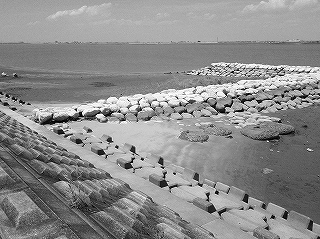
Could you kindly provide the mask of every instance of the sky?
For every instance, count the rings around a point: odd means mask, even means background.
[[[262,1],[250,0],[89,0],[0,0],[0,42],[51,42],[55,41],[110,42],[137,42],[204,41],[231,41],[281,41],[294,39],[309,40],[320,40],[320,0],[266,0]]]

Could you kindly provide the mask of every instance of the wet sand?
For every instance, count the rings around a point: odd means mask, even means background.
[[[205,178],[215,181],[219,181],[229,185],[234,185],[246,191],[251,196],[267,202],[272,202],[290,210],[295,210],[310,217],[316,222],[320,223],[320,200],[320,144],[320,124],[317,120],[320,116],[320,107],[316,106],[308,108],[284,111],[272,115],[283,118],[283,122],[292,124],[297,129],[295,134],[291,135],[281,136],[280,140],[266,141],[256,141],[242,136],[238,129],[231,125],[227,126],[233,131],[233,138],[210,136],[209,142],[201,143],[192,143],[178,139],[180,131],[187,129],[195,129],[194,123],[214,121],[210,118],[165,122],[146,122],[118,124],[108,123],[104,124],[93,121],[74,122],[69,125],[74,129],[81,130],[85,124],[93,130],[93,134],[99,137],[103,134],[111,135],[117,144],[130,143],[136,146],[138,153],[145,152],[150,152],[160,155],[165,159],[175,164],[190,168],[204,175]],[[270,173],[264,174],[263,169],[271,169]],[[217,124],[225,125],[225,122],[218,122]],[[308,148],[314,150],[309,153]]]

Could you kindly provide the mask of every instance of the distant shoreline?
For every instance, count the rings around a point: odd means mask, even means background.
[[[98,44],[115,44],[119,45],[123,44],[142,45],[147,45],[168,44],[320,44],[320,40],[291,40],[281,41],[268,40],[264,41],[182,41],[160,42],[83,42],[79,41],[67,42],[57,42],[59,41],[53,42],[0,42],[0,44]]]

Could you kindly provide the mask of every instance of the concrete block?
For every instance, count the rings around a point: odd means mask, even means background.
[[[136,153],[136,148],[135,146],[128,143],[126,143],[121,147],[121,151],[122,150],[127,153],[129,152]]]
[[[85,193],[89,197],[91,201],[103,202],[103,199],[101,194],[83,181],[80,181],[78,180],[73,182],[74,185]]]
[[[64,134],[64,130],[62,128],[55,126],[57,127],[53,127],[53,132],[59,135]]]
[[[43,153],[45,153],[49,155],[54,154],[55,153],[55,149],[54,149],[50,147],[46,147]]]
[[[253,236],[259,239],[280,239],[280,237],[276,234],[267,230],[266,229],[261,227],[256,227],[258,228],[255,228],[253,232]]]
[[[316,223],[313,223],[312,227],[312,231],[320,236],[320,225]]]
[[[220,182],[217,182],[215,186],[216,190],[220,192],[220,191],[226,193],[228,193],[230,189],[231,188],[227,185]]]
[[[105,211],[101,211],[96,213],[92,214],[92,217],[97,221],[98,221],[103,228],[108,231],[117,238],[126,239],[136,239],[140,238],[140,236],[136,231],[122,223],[119,222],[109,214]]]
[[[143,160],[139,159],[134,159],[132,163],[133,168],[136,169],[146,167],[153,167],[155,166]]]
[[[70,142],[71,141],[77,144],[82,144],[83,143],[82,140],[74,135],[73,134],[70,138]]]
[[[110,196],[109,192],[105,189],[97,182],[95,182],[91,180],[85,180],[84,183],[93,190],[100,194],[101,194],[101,196],[106,198],[110,198]]]
[[[198,207],[210,213],[212,213],[216,211],[212,203],[204,199],[200,198],[196,198],[193,200],[193,204]]]
[[[104,134],[100,137],[101,140],[107,142],[111,142],[109,143],[113,142],[113,140],[111,136]]]
[[[23,147],[15,143],[13,144],[12,144],[8,146],[11,151],[16,155],[20,155],[24,149]]]
[[[251,209],[247,210],[243,210],[233,209],[227,212],[242,218],[253,223],[258,224],[260,227],[267,228],[268,226],[267,222],[266,224],[266,219],[265,215],[258,212],[254,210]]]
[[[164,162],[164,160],[161,156],[153,154],[149,154],[147,157],[146,159],[145,157],[145,161],[155,166],[163,166]]]
[[[55,178],[58,176],[57,172],[52,169],[45,163],[41,161],[37,160],[31,160],[30,163],[31,167],[39,174],[42,175],[46,175]]]
[[[210,192],[210,194],[216,194],[217,190],[213,187],[206,184],[203,184],[202,187]]]
[[[60,164],[63,159],[62,156],[61,156],[57,154],[51,154],[50,156],[49,154],[50,160],[50,161],[56,163],[56,164]]]
[[[272,203],[268,203],[267,207],[266,208],[267,211],[271,213],[276,217],[281,217],[286,219],[288,214],[288,211],[284,208]]]
[[[15,226],[18,229],[25,228],[36,225],[47,219],[49,219],[47,215],[33,202],[25,192],[21,191],[22,192],[12,193],[5,196],[1,203],[1,207],[3,211],[4,211],[6,215]]]
[[[74,178],[77,178],[81,175],[79,175],[80,173],[78,171],[78,167],[73,166],[73,165],[62,164],[58,165],[62,168],[66,169],[70,175]]]
[[[14,181],[6,172],[0,165],[0,189],[3,186],[13,183]]]
[[[243,207],[241,204],[230,200],[224,197],[215,194],[209,196],[209,201],[213,204],[216,209],[217,212],[221,213],[225,211],[227,211],[233,209],[242,209]]]
[[[158,225],[157,223],[157,228],[159,231],[164,233],[166,239],[168,237],[171,238],[178,238],[189,239],[191,238],[187,236],[181,232],[170,226],[165,223],[159,223]]]
[[[278,220],[273,219],[269,219],[268,222],[269,227],[269,231],[270,231],[278,235],[282,239],[288,239],[292,237],[294,238],[309,239],[315,239],[318,237],[314,234],[313,236],[312,233],[312,232],[308,230],[306,230],[303,232],[302,232],[287,225],[282,223]]]
[[[104,210],[105,212],[109,214],[119,222],[127,226],[140,233],[146,232],[148,230],[141,221],[137,219],[132,215],[124,210],[123,210],[120,208],[115,206],[111,206]]]
[[[246,220],[243,218],[228,212],[225,212],[221,214],[221,218],[228,223],[237,227],[242,230],[246,232],[253,232],[255,228],[259,227],[259,225],[247,220]]]
[[[98,146],[94,145],[91,146],[91,151],[96,154],[100,155],[104,155],[105,153],[103,149]]]
[[[179,186],[179,188],[183,190],[196,196],[205,200],[208,200],[210,193],[209,191],[202,187],[198,186]]]
[[[76,165],[76,164],[73,160],[68,157],[64,156],[60,157],[62,158],[60,162],[61,163],[69,165]]]
[[[206,179],[204,179],[204,185],[207,185],[214,188],[216,184],[216,183],[210,180]]]
[[[193,170],[188,168],[184,168],[182,175],[183,179],[185,179],[191,182],[193,182],[193,180],[198,181],[199,181],[200,177],[200,175],[196,172]]]
[[[166,181],[168,182],[168,186],[171,187],[177,186],[181,186],[185,185],[186,186],[190,186],[192,185],[191,182],[188,181],[177,175],[171,173],[167,173],[165,176]]]
[[[215,237],[215,238],[230,239],[236,239],[234,238],[241,239],[256,239],[256,238],[252,236],[238,228],[232,225],[231,225],[224,221],[219,219],[216,219],[204,225],[202,225],[202,227],[212,233]]]
[[[245,198],[246,200],[247,194],[246,195],[245,191],[233,186],[232,185],[228,193],[228,197],[231,197],[236,200],[243,201],[244,201]]]
[[[153,174],[149,175],[149,181],[154,184],[162,188],[162,187],[166,187],[167,185],[167,184],[166,180],[162,177],[156,174]]]
[[[260,200],[256,199],[252,197],[249,197],[248,199],[248,203],[250,207],[254,208],[256,206],[262,208],[266,209],[265,208],[266,206],[264,202]]]
[[[310,229],[312,224],[312,222],[310,218],[306,216],[295,211],[291,210],[288,215],[288,219],[287,220],[290,225],[294,228],[299,230],[300,229]]]
[[[84,126],[83,129],[85,133],[89,133],[93,132],[92,129],[86,126]]]
[[[150,175],[155,174],[162,178],[163,178],[166,171],[163,169],[159,167],[153,167],[155,168],[149,167],[143,167],[145,168],[140,168],[135,170],[134,174],[138,176],[147,180],[148,180]]]
[[[84,201],[87,205],[91,205],[91,202],[89,196],[84,193],[81,189],[74,184],[64,181],[59,181],[57,182],[52,184],[53,187],[72,204],[73,203],[74,203],[76,199],[80,199]]]
[[[117,164],[121,167],[125,169],[129,169],[133,167],[132,166],[130,162],[128,162],[128,160],[122,158],[118,158],[117,160]]]
[[[171,189],[171,193],[176,196],[184,200],[192,203],[192,202],[198,197],[194,195],[187,192],[183,190],[178,188],[179,187],[174,187],[172,188]]]

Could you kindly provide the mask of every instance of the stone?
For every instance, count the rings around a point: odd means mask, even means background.
[[[56,122],[63,122],[67,120],[68,120],[69,116],[67,113],[68,112],[54,112],[53,115],[52,120],[54,120]]]
[[[224,127],[220,127],[215,125],[216,124],[210,124],[206,125],[201,125],[199,128],[203,130],[206,134],[211,135],[222,136],[226,136],[232,134],[232,131]]]
[[[178,113],[172,113],[170,117],[175,120],[181,120],[184,118]]]
[[[169,106],[173,108],[180,106],[180,101],[176,99],[172,99],[174,100],[169,100],[168,103]]]
[[[206,109],[202,109],[201,112],[202,116],[206,117],[210,117],[212,115],[211,111],[210,111]]]
[[[109,116],[111,113],[112,112],[110,108],[108,107],[102,107],[104,108],[100,108],[101,113],[105,116]]]
[[[234,111],[235,112],[239,112],[243,111],[243,104],[240,102],[233,102],[232,106],[231,107]]]
[[[206,110],[210,111],[212,115],[218,115],[218,113],[213,107],[209,106],[205,108]]]
[[[248,125],[246,126],[240,130],[241,134],[242,134],[245,136],[255,140],[268,140],[275,139],[279,138],[279,132],[276,130],[268,128],[262,127],[255,125]]]
[[[181,115],[183,119],[188,119],[193,118],[193,115],[188,113],[182,113]]]
[[[265,123],[261,123],[260,126],[262,128],[267,128],[269,129],[278,131],[280,135],[290,134],[291,133],[295,132],[295,128],[292,126],[287,124],[272,122],[263,122]]]
[[[180,114],[186,112],[186,108],[182,106],[177,106],[179,107],[175,107],[174,110],[175,112]]]
[[[87,108],[82,111],[82,115],[85,117],[93,117],[97,115],[99,112],[100,114],[100,109],[96,108]]]
[[[36,114],[36,117],[39,123],[40,124],[44,124],[50,122],[53,118],[53,114],[51,112],[47,112],[43,111],[42,113],[42,111],[38,111]]]
[[[243,103],[249,107],[256,107],[258,104],[259,103],[255,100],[251,100],[253,101],[246,101]]]
[[[196,118],[199,118],[203,116],[202,112],[200,111],[193,111],[192,115]]]
[[[127,113],[125,116],[125,120],[129,122],[137,122],[138,120],[138,118],[132,113]]]
[[[166,116],[170,116],[173,112],[174,114],[174,109],[168,106],[163,108],[163,114]]]
[[[7,216],[17,229],[26,228],[31,227],[29,226],[34,226],[49,218],[29,197],[24,191],[20,191],[22,192],[12,193],[5,196],[1,203],[1,207]]]
[[[131,105],[130,101],[124,99],[122,100],[118,100],[116,104],[120,107],[118,108],[129,108]]]
[[[133,105],[129,108],[129,112],[135,114],[137,114],[141,109],[142,108],[138,105]]]
[[[124,121],[125,119],[125,117],[122,113],[114,112],[111,114],[111,117],[116,117],[116,118],[120,120],[118,121]]]
[[[208,100],[207,98],[207,102],[211,107],[215,107],[215,106],[217,102],[217,100],[213,98],[209,98]]]
[[[226,98],[221,98],[217,100],[217,104],[220,104],[226,107],[231,107],[233,102],[232,98],[228,97],[224,97]]]
[[[138,112],[137,118],[138,120],[147,121],[150,119],[149,113],[147,112],[142,111]]]
[[[182,131],[180,135],[179,136],[180,139],[185,140],[192,142],[203,142],[201,143],[208,141],[209,137],[206,133],[198,131],[192,131],[186,130],[188,131]]]
[[[204,110],[204,108],[203,104],[199,103],[191,103],[193,104],[189,104],[185,106],[188,114],[189,112],[190,114],[194,112],[195,111],[201,111],[203,108]]]
[[[223,104],[219,103],[218,102],[215,106],[216,111],[222,113],[226,112],[225,111],[225,107],[226,108]]]

